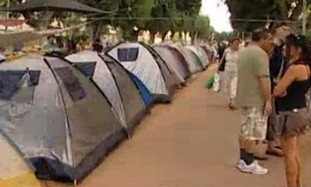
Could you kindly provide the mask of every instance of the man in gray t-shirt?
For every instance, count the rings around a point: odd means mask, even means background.
[[[268,170],[260,166],[254,158],[254,154],[256,153],[256,145],[258,141],[265,140],[267,127],[267,120],[268,116],[271,111],[271,89],[269,71],[269,58],[267,53],[263,49],[272,44],[272,36],[266,29],[260,29],[253,32],[252,37],[252,42],[239,53],[238,62],[238,80],[236,100],[237,105],[241,110],[242,114],[240,138],[239,140],[240,146],[240,160],[237,166],[242,172],[246,172],[254,174],[266,174]]]

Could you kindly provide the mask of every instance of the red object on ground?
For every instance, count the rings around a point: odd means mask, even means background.
[[[11,19],[5,20],[7,19],[0,19],[0,25],[11,27],[18,26],[20,26],[26,22],[26,20]]]

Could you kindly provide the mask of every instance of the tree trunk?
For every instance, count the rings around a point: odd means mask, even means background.
[[[23,15],[26,20],[28,20],[27,23],[28,24],[37,30],[42,30],[47,29],[50,24],[52,17],[53,19],[54,14],[55,13],[51,12],[46,11],[41,13],[40,14],[39,18],[35,18],[35,16],[30,12],[24,13]]]
[[[303,11],[303,7],[302,3],[298,3],[297,7],[294,9],[292,14],[289,19],[290,20],[296,21],[300,15],[301,15]],[[293,30],[297,31],[298,29],[301,25],[297,25],[296,23],[290,23],[289,25]]]
[[[91,39],[94,40],[98,38],[100,38],[101,35],[103,30],[103,25],[101,23],[97,22],[96,22],[91,25],[92,33]]]
[[[150,41],[153,45],[155,41],[155,38],[156,32],[151,32],[150,30]]]
[[[134,31],[133,29],[130,31],[128,31],[129,36],[128,34],[128,40],[132,42],[137,42],[140,31],[141,30]]]
[[[175,31],[171,31],[170,41],[171,40],[173,40],[176,32]]]
[[[161,33],[161,37],[163,43],[164,42],[168,33],[168,31],[164,31],[166,32]]]
[[[179,31],[179,40],[182,41],[183,39],[183,32],[181,31]]]
[[[194,45],[195,45],[196,39],[196,37],[197,33],[193,31],[191,31],[189,32],[191,39],[191,44]]]

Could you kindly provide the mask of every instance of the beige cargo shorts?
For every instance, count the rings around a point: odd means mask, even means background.
[[[242,114],[241,125],[241,130],[240,135],[244,138],[248,140],[257,140],[261,141],[266,139],[267,127],[268,117],[263,114],[263,110],[262,108],[250,107],[245,107],[241,109]]]

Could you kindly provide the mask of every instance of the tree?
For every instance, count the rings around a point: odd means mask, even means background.
[[[148,20],[147,27],[150,31],[152,36],[159,32],[162,36],[162,40],[170,30],[172,33],[172,38],[176,32],[190,32],[194,35],[194,26],[202,4],[202,0],[155,0],[155,3],[151,11],[151,17],[149,22]]]
[[[193,26],[195,25],[197,16],[198,16],[202,5],[202,0],[175,0],[176,9],[183,18],[181,26],[182,30],[185,31],[189,32],[192,39],[192,43],[194,43],[195,35],[195,31]]]
[[[297,21],[302,12],[303,6],[303,0],[269,0],[271,1],[263,0],[251,0],[253,1],[245,0],[225,0],[224,2],[227,4],[230,12],[231,13],[232,25],[235,29],[242,31],[251,31],[259,27],[267,26],[265,25],[269,24],[270,28],[275,24],[268,21],[270,20]],[[297,27],[297,24],[294,23],[290,25],[293,27]],[[307,1],[309,5],[311,2],[310,0]],[[254,21],[247,21],[252,18]],[[261,21],[257,21],[255,20],[263,20]]]
[[[121,12],[119,9],[121,7],[119,7],[123,0],[77,0],[82,3],[83,3],[92,7],[95,7],[102,10],[112,12],[112,13],[104,15],[94,15],[88,20],[92,22],[89,25],[91,32],[91,37],[92,39],[99,38],[102,33],[105,29],[106,24],[107,25],[112,25],[115,15]],[[127,9],[125,10],[121,10],[123,11],[127,11]]]
[[[218,41],[227,40],[227,41],[233,38],[233,37],[237,37],[239,35],[235,32],[222,32],[220,33],[215,33],[215,39]]]
[[[153,2],[149,0],[127,0],[129,1],[123,3],[120,7],[121,10],[128,9],[128,11],[124,12],[121,11],[116,17],[116,22],[115,20],[114,25],[119,27],[122,29],[123,35],[126,40],[137,40],[138,35],[140,31],[145,29],[148,19],[136,19],[139,18],[146,18],[150,17],[152,7],[154,2]],[[128,20],[118,20],[118,17],[128,17]]]
[[[196,32],[195,36],[200,39],[208,39],[212,34],[213,30],[211,28],[210,24],[210,20],[208,16],[203,16],[201,15],[197,17],[194,28],[195,34]]]
[[[22,14],[25,18],[26,19],[26,23],[36,29],[40,30],[46,28],[50,23],[50,22],[54,16],[55,18],[55,13],[51,12],[38,12],[34,14],[34,12],[26,12]],[[22,0],[10,0],[10,5],[13,6],[22,3]],[[6,0],[0,0],[0,6],[2,7],[6,7],[8,1]],[[21,15],[20,13],[10,13],[9,17],[17,17]]]
[[[140,19],[135,19],[138,17],[149,17],[150,15],[151,9],[153,5],[153,2],[149,0],[79,0],[88,5],[104,10],[109,10],[113,12],[112,14],[106,15],[98,17],[94,16],[93,19],[97,19],[92,24],[93,27],[96,28],[96,35],[99,36],[104,26],[108,24],[116,27],[120,27],[123,32],[123,37],[128,40],[136,40],[138,34],[140,30],[145,28],[146,20]]]
[[[176,11],[175,8],[174,0],[155,0],[155,4],[153,6],[151,10],[150,20],[146,23],[146,29],[150,30],[151,38],[152,42],[154,39],[155,34],[159,32],[162,37],[163,41],[168,32],[174,29],[174,20],[173,20],[175,15],[174,12]]]

